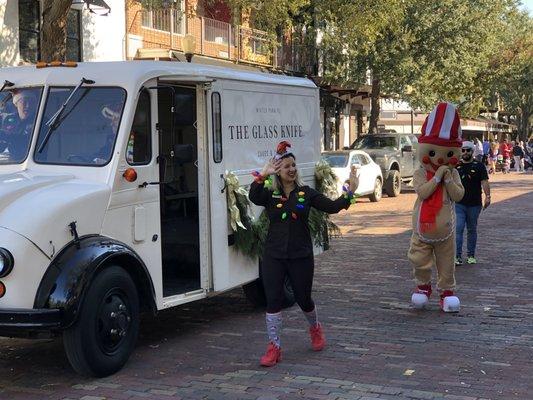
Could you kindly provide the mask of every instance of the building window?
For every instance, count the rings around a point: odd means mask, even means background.
[[[41,59],[41,43],[40,36],[41,32],[40,3],[38,0],[19,0],[19,48],[21,60],[26,62],[35,63]],[[66,59],[72,61],[82,61],[81,38],[81,10],[71,9],[67,17]]]
[[[23,61],[35,63],[40,59],[40,4],[38,0],[19,0],[19,44],[20,56]]]
[[[185,27],[184,0],[175,3],[174,8],[164,8],[143,10],[142,13],[141,23],[143,28],[147,28],[161,31],[170,32],[172,27],[172,31],[174,34],[185,35]]]

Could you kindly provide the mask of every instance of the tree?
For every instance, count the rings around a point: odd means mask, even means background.
[[[42,61],[48,62],[57,60],[61,61],[65,61],[66,53],[66,35],[67,17],[73,0],[44,0],[43,2],[41,44],[41,55]]]
[[[255,0],[226,0],[231,9],[249,12],[251,21],[254,27],[270,32],[276,32],[281,27],[289,28],[292,25],[294,17],[301,14],[301,12],[309,7],[311,0],[271,0],[267,1]]]
[[[479,101],[482,91],[478,90],[479,77],[486,71],[491,55],[495,52],[498,34],[502,26],[502,16],[516,5],[513,0],[504,0],[496,2],[489,0],[443,0],[438,2],[391,0],[377,2],[334,0],[327,3],[325,17],[329,23],[323,46],[326,54],[326,79],[336,81],[364,83],[368,72],[372,80],[370,132],[376,132],[379,115],[379,99],[382,93],[397,97],[404,97],[406,85],[410,85],[415,89],[410,98],[411,105],[424,109],[430,109],[436,102],[444,100],[458,103],[467,98],[463,105],[473,106],[475,100]]]
[[[409,42],[409,35],[402,35],[402,22],[404,18],[404,8],[401,0],[392,0],[372,1],[364,0],[355,2],[348,0],[334,0],[329,2],[325,2],[316,10],[320,13],[318,19],[324,21],[323,38],[321,49],[325,81],[349,85],[359,85],[365,83],[369,74],[372,82],[370,132],[376,132],[379,113],[379,101],[382,90],[390,90],[395,83],[399,73],[409,61],[408,54],[405,50]]]
[[[490,74],[484,78],[488,86],[486,97],[498,97],[503,103],[504,110],[508,113],[515,116],[515,120],[521,140],[527,140],[533,114],[533,19],[525,12],[514,12],[509,15],[506,21],[507,28],[501,38],[501,44],[500,51],[494,53],[490,63]]]

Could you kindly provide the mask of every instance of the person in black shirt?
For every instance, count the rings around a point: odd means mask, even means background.
[[[482,209],[486,209],[490,204],[491,197],[487,171],[484,165],[474,160],[473,153],[475,145],[471,142],[465,141],[462,146],[462,157],[461,161],[457,167],[465,193],[464,198],[455,204],[456,218],[456,265],[462,265],[462,259],[463,232],[466,224],[467,230],[467,264],[476,264],[475,252],[477,240],[477,223],[479,215]],[[482,201],[482,188],[485,195],[485,199],[484,204]]]
[[[264,366],[272,366],[281,360],[280,333],[282,322],[281,312],[285,277],[288,276],[297,302],[308,320],[313,350],[321,351],[326,343],[321,325],[318,321],[316,308],[311,296],[314,268],[313,247],[308,224],[308,218],[311,207],[332,214],[348,208],[354,201],[353,194],[358,184],[357,170],[352,168],[349,188],[344,195],[335,200],[331,200],[308,186],[302,184],[299,178],[294,154],[286,150],[291,145],[286,141],[279,143],[276,156],[266,164],[261,173],[255,173],[255,180],[250,186],[249,197],[254,204],[264,207],[270,222],[262,260],[262,278],[267,300],[266,321],[269,343],[265,354],[259,363]],[[272,174],[272,188],[266,188],[264,182]]]
[[[524,171],[524,161],[525,153],[523,147],[519,141],[517,140],[514,145],[512,151],[513,156],[514,160],[515,171],[518,172]]]

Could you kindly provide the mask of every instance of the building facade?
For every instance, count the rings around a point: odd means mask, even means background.
[[[125,0],[114,0],[109,2],[110,10],[106,16],[89,11],[86,3],[79,1],[72,6],[68,16],[67,29],[67,60],[78,61],[116,61],[126,59],[125,46],[126,37],[125,12]],[[27,63],[34,63],[40,60],[41,48],[42,2],[38,0],[0,0],[0,67],[7,66],[14,66]]]

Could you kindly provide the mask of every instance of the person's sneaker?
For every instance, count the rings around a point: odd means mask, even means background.
[[[260,361],[260,365],[268,367],[274,366],[277,363],[281,361],[281,348],[277,346],[273,343],[269,341],[266,352],[261,358]]]
[[[440,296],[440,307],[442,311],[447,312],[459,312],[460,308],[460,302],[458,297],[454,295],[454,292],[450,290],[444,290]]]
[[[456,266],[464,264],[463,263],[462,257],[456,257],[455,260],[455,264]]]
[[[429,298],[432,292],[431,284],[424,285],[419,285],[416,290],[412,295],[411,302],[414,308],[419,309],[423,309],[429,302]]]
[[[320,323],[318,323],[318,324],[309,328],[310,338],[311,336],[312,349],[315,351],[321,351],[324,347],[326,343],[324,334]]]
[[[467,264],[476,264],[477,262],[476,258],[472,256],[469,256],[466,261]]]

